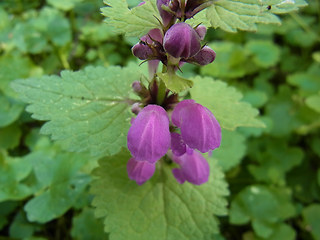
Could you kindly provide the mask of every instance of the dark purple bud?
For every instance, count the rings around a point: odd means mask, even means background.
[[[138,43],[132,47],[132,51],[133,55],[140,59],[141,60],[146,60],[151,57],[153,53],[150,47],[144,43],[142,42],[140,42]]]
[[[210,172],[210,168],[208,163],[204,157],[198,152],[197,151],[193,151],[189,153],[186,153],[183,155],[179,157],[175,156],[173,156],[173,161],[174,161],[180,165],[180,168],[176,168],[172,170],[173,174],[177,181],[181,184],[187,181],[191,183],[196,185],[200,185],[208,181]]]
[[[195,30],[198,34],[200,38],[201,41],[204,40],[205,36],[207,32],[207,28],[203,25],[199,25]]]
[[[173,25],[166,33],[164,37],[163,44],[165,51],[171,55],[176,58],[188,58],[194,56],[200,50],[201,46],[200,42],[200,38],[197,32],[189,25],[183,22]]]
[[[165,110],[161,107],[157,105],[148,105],[140,111],[129,130],[127,137],[127,146],[135,160],[140,161],[147,161],[150,163],[154,163],[166,154],[170,146],[171,136],[170,138],[169,123],[169,119]]]
[[[130,179],[136,181],[136,182],[138,185],[142,185],[144,183],[152,177],[155,171],[155,164],[152,164],[146,161],[137,161],[133,158],[130,158],[130,159],[127,164],[127,169],[128,175]]]
[[[142,90],[141,82],[139,81],[135,81],[132,83],[132,87],[133,89],[136,93],[140,93]]]
[[[191,18],[198,13],[211,5],[212,5],[212,1],[208,0],[188,0],[186,1],[185,14],[185,18]]]
[[[172,133],[171,134],[171,145],[172,153],[176,156],[180,156],[186,153],[186,149],[187,147],[185,143],[183,141],[180,134],[174,132]]]
[[[221,129],[219,124],[212,113],[205,107],[197,103],[193,100],[184,100],[177,104],[175,108],[172,113],[172,120],[173,124],[180,128],[182,140],[192,149],[197,149],[201,152],[204,153],[219,147],[221,142]]]
[[[157,0],[157,7],[158,9],[163,22],[163,25],[166,26],[175,18],[172,14],[162,8],[162,4],[163,5],[167,7],[169,7],[170,0]]]
[[[191,62],[193,62],[200,65],[206,65],[214,61],[216,56],[216,54],[214,50],[213,50],[209,47],[205,46],[192,58]]]
[[[136,114],[137,116],[139,113],[142,109],[140,106],[140,103],[134,103],[131,108],[132,113]]]

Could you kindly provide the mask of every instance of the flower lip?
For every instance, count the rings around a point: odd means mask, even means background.
[[[165,110],[161,107],[157,105],[148,105],[140,111],[129,130],[127,137],[127,144],[128,148],[135,160],[140,161],[147,161],[150,163],[154,163],[158,160],[165,155],[170,146],[170,140],[171,142],[169,127],[169,119]]]
[[[209,165],[207,161],[200,153],[196,151],[192,151],[191,153],[186,153],[183,155],[179,157],[175,156],[173,156],[173,160],[180,165],[180,168],[176,168],[172,170],[172,172],[177,181],[181,184],[187,181],[191,183],[196,185],[200,185],[207,182],[209,178],[210,173],[210,169]]]
[[[138,161],[131,157],[127,164],[127,169],[128,175],[130,179],[136,181],[137,185],[141,185],[152,177],[155,171],[155,165],[145,161]]]
[[[194,102],[194,100],[184,100],[178,103],[172,113],[172,121],[178,128],[180,126],[181,136],[186,145],[193,149],[197,149],[201,152],[204,153],[219,147],[221,142],[221,129],[219,124],[210,110],[203,106],[199,104]]]

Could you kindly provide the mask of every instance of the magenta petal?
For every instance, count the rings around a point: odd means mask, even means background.
[[[171,139],[169,129],[169,120],[166,111],[161,107],[157,105],[148,105],[140,111],[129,130],[127,137],[127,144],[128,148],[135,159],[139,161],[147,161],[151,163],[155,162],[165,155],[170,146]]]
[[[130,159],[127,164],[127,169],[128,175],[130,179],[136,181],[137,185],[141,185],[152,177],[155,171],[155,165],[145,161],[137,161],[133,158],[130,158]]]
[[[181,170],[182,169],[175,168],[177,169],[173,169],[172,172],[174,176],[178,182],[178,183],[183,184],[185,181],[183,174]]]
[[[171,120],[172,118],[172,122],[175,126],[180,127],[180,113],[182,109],[187,106],[196,102],[192,99],[187,99],[189,100],[184,100],[178,103],[175,107],[172,113]]]
[[[198,152],[196,151],[192,151],[194,152],[190,155],[191,154],[185,154],[179,157],[180,172],[174,169],[172,169],[176,171],[173,173],[179,183],[183,179],[193,184],[198,185],[202,184],[208,181],[210,172],[210,168],[208,163],[204,157]]]
[[[190,147],[194,149],[198,149],[200,152],[204,153],[219,147],[221,142],[221,130],[220,126],[218,122],[210,111],[206,108],[199,104],[195,104],[188,106],[182,110],[180,115],[181,121],[180,127],[181,133],[182,138],[186,144]]]
[[[175,156],[180,156],[186,153],[186,145],[183,141],[180,134],[174,132],[172,133],[171,134],[171,147],[172,151]]]
[[[219,147],[221,142],[221,129],[219,124],[212,113],[208,109],[201,105],[194,102],[194,100],[184,100],[179,103],[175,108],[172,114],[172,121],[178,128],[180,126],[181,136],[186,145],[194,149],[198,149],[199,151],[204,153]]]

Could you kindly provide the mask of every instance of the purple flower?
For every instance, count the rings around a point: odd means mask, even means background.
[[[210,48],[211,47],[205,46],[192,58],[187,62],[192,62],[198,64],[202,66],[206,65],[214,61],[216,56],[216,55],[215,51]]]
[[[177,156],[173,156],[173,161],[174,161],[180,165],[180,168],[176,168],[172,170],[172,172],[177,181],[181,184],[187,181],[191,183],[196,185],[200,185],[208,181],[210,170],[210,168],[206,160],[200,153],[196,151],[191,151],[193,152],[188,152],[183,155],[179,157]]]
[[[132,51],[133,55],[140,59],[140,60],[144,60],[149,59],[152,55],[153,53],[151,48],[147,45],[140,42],[139,43],[135,45],[132,47]]]
[[[163,45],[166,52],[176,58],[188,58],[193,56],[197,54],[201,47],[199,34],[189,25],[186,23],[182,22],[173,25],[166,33],[163,40]]]
[[[158,160],[165,155],[170,146],[170,142],[169,119],[165,110],[161,107],[157,105],[149,105],[141,110],[133,122],[129,130],[127,137],[127,146],[135,160],[140,161],[146,161],[150,163],[154,163]]]
[[[137,185],[141,185],[152,177],[155,171],[155,164],[150,163],[146,161],[137,161],[133,158],[130,158],[130,159],[127,164],[127,169],[128,175],[130,179],[136,181]]]
[[[160,58],[160,52],[162,52],[163,46],[162,48],[163,36],[161,30],[157,28],[150,30],[146,36],[141,37],[140,42],[136,44],[132,47],[132,54],[141,60],[147,60],[156,59]]]
[[[205,107],[197,103],[193,100],[183,100],[176,106],[172,113],[172,120],[173,124],[180,128],[182,140],[192,149],[197,149],[201,152],[204,153],[219,147],[221,142],[221,129],[219,124],[212,113]]]

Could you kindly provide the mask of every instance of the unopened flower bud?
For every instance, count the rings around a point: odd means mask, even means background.
[[[132,113],[136,114],[137,116],[139,113],[142,109],[140,106],[140,103],[134,103],[131,108]]]
[[[163,25],[166,26],[175,18],[172,14],[162,8],[162,4],[163,5],[168,7],[170,2],[170,0],[157,0],[157,7],[158,9],[163,22]]]
[[[136,181],[137,185],[141,185],[152,177],[155,171],[155,164],[150,163],[146,161],[138,161],[131,157],[127,164],[127,169],[128,175],[130,179]]]
[[[196,151],[191,151],[193,152],[186,153],[183,155],[179,157],[177,156],[173,156],[173,161],[174,161],[180,165],[180,168],[176,168],[172,170],[172,172],[177,181],[181,184],[187,181],[191,183],[196,185],[200,185],[208,181],[210,172],[210,168],[208,163],[204,157],[198,152]]]
[[[140,111],[129,130],[127,137],[127,146],[135,160],[140,161],[147,161],[150,163],[154,163],[166,154],[170,146],[170,138],[169,123],[169,119],[165,110],[161,107],[157,105],[148,105]]]
[[[197,32],[189,25],[186,23],[182,22],[173,25],[166,33],[163,41],[164,49],[171,55],[176,58],[189,58],[195,55],[200,50],[201,46],[200,42],[200,38]]]
[[[150,47],[144,43],[142,42],[140,42],[138,43],[132,47],[132,51],[133,55],[140,59],[141,60],[145,60],[149,58],[152,54],[153,53]]]
[[[193,57],[191,61],[195,63],[204,66],[202,65],[206,65],[214,61],[216,56],[216,54],[214,50],[213,50],[209,47],[205,46]]]
[[[143,1],[137,5],[140,6],[146,3],[144,2],[146,1]]]
[[[221,142],[221,129],[219,124],[212,113],[205,107],[199,104],[195,103],[195,101],[190,99],[191,100],[184,100],[177,104],[172,113],[172,120],[173,124],[180,128],[182,140],[192,149],[197,149],[201,152],[204,153],[219,147]]]
[[[132,87],[133,89],[136,93],[140,93],[142,89],[141,82],[139,81],[135,81],[132,83]]]
[[[207,32],[207,28],[203,25],[199,25],[195,30],[198,34],[200,38],[201,41],[204,40],[205,36]]]

